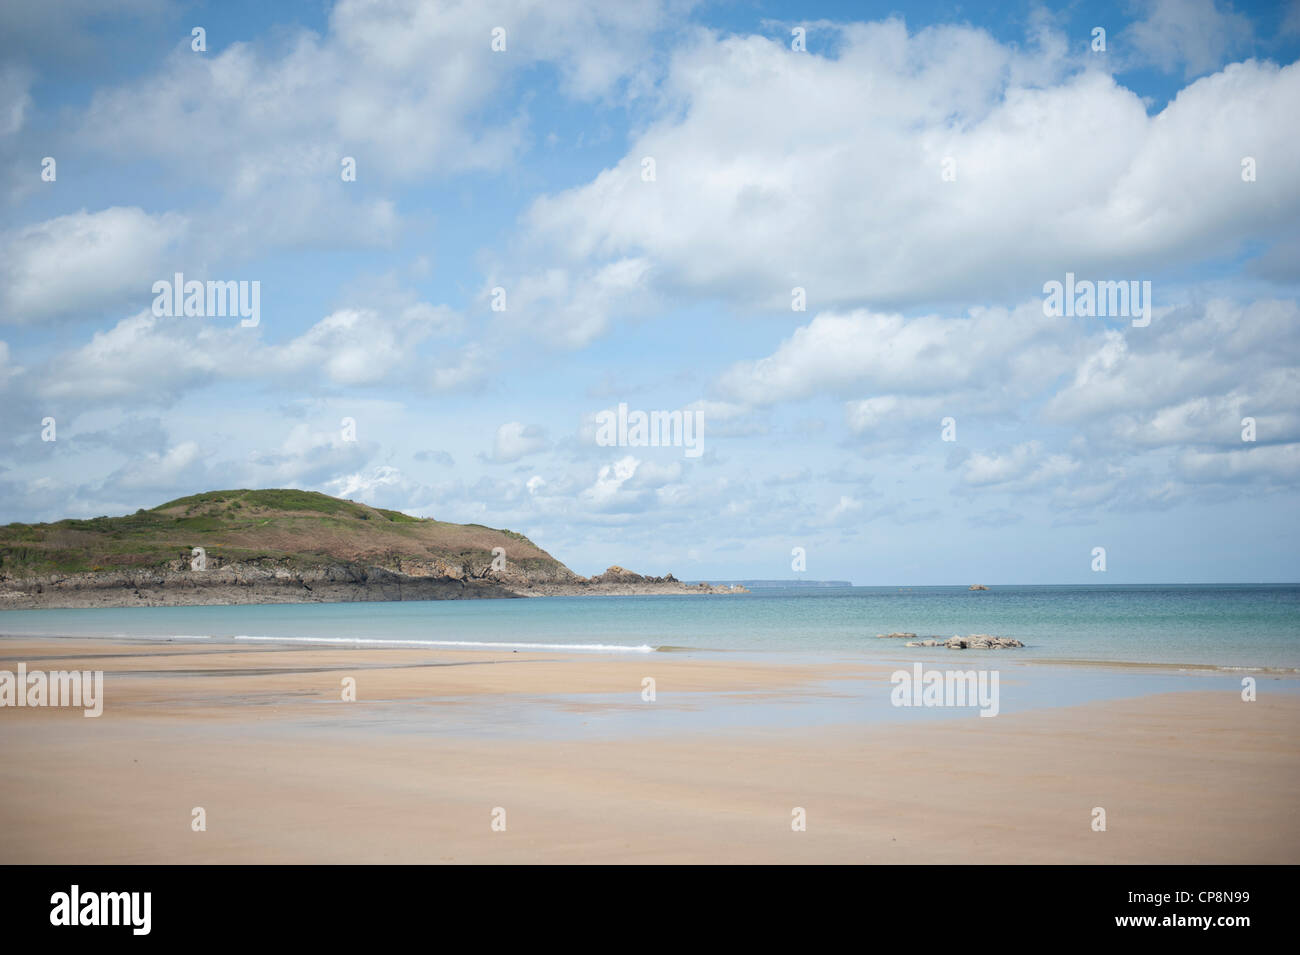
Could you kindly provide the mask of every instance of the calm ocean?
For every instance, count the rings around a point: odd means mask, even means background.
[[[1024,650],[998,651],[1019,660],[1117,661],[1300,669],[1300,584],[1256,585],[1006,586],[979,593],[960,587],[781,589],[736,596],[592,597],[410,602],[14,611],[0,612],[0,635],[79,635],[255,641],[372,642],[628,652],[674,649],[813,655],[859,655],[882,660],[950,652],[905,650],[899,640],[877,640],[875,634],[910,630],[921,637],[981,633],[1019,638],[1028,646]]]

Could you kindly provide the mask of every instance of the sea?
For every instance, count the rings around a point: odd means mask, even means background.
[[[989,591],[970,591],[966,586],[770,588],[744,595],[704,596],[693,595],[566,597],[389,602],[0,611],[0,636],[36,635],[275,644],[361,645],[632,654],[661,652],[726,653],[787,659],[852,658],[868,661],[914,660],[924,651],[948,661],[955,651],[906,648],[902,639],[878,639],[878,633],[913,632],[920,638],[980,634],[1014,637],[1026,645],[1017,650],[969,651],[969,655],[1010,656],[1018,662],[1152,664],[1223,669],[1262,669],[1300,675],[1300,584],[1201,584],[1191,585],[994,586]]]

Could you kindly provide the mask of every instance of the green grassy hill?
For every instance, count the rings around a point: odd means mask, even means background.
[[[397,570],[420,567],[479,575],[491,564],[493,547],[505,548],[509,572],[542,579],[571,579],[574,574],[522,535],[511,531],[420,518],[314,492],[288,489],[214,491],[185,497],[128,516],[0,526],[0,577],[13,578],[123,570],[184,569],[195,546],[205,549],[209,566],[267,561],[296,570],[340,563],[363,564]]]

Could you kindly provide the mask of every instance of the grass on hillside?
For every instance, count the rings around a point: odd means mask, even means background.
[[[120,569],[162,568],[179,559],[188,560],[192,547],[204,547],[210,558],[218,556],[227,561],[280,560],[302,567],[350,560],[388,557],[437,558],[462,566],[491,559],[491,548],[511,541],[512,561],[525,567],[553,566],[556,562],[517,532],[424,519],[318,493],[293,489],[239,490],[198,493],[125,516],[0,526],[0,576],[32,576]]]

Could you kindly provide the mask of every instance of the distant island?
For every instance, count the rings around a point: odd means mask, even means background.
[[[719,580],[711,581],[712,584],[741,586],[749,590],[762,589],[805,588],[841,588],[854,586],[850,581],[832,580],[778,579],[748,579],[746,580]],[[688,583],[700,583],[700,581],[688,581]]]
[[[569,595],[734,594],[747,592],[744,587],[681,582],[670,574],[660,577],[643,576],[615,565],[596,577],[581,577],[518,532],[477,525],[449,523],[297,489],[238,490],[199,493],[126,516],[0,526],[0,609],[412,600]]]

